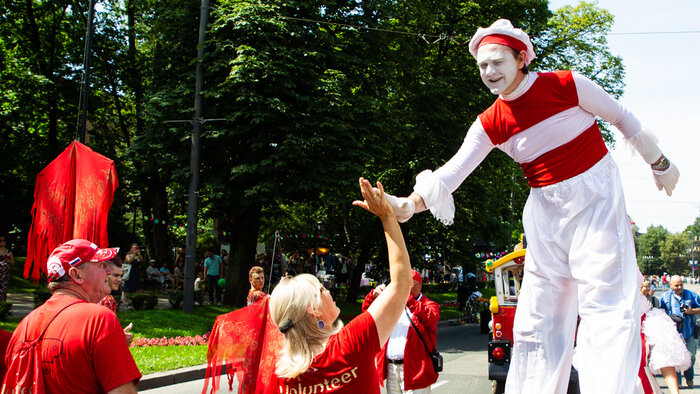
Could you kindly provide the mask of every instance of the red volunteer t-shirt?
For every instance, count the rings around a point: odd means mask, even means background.
[[[49,326],[41,342],[42,356],[46,393],[104,393],[131,381],[137,383],[141,376],[126,343],[125,335],[115,314],[105,307],[62,294],[54,294],[47,302],[21,321],[14,332],[7,349],[5,360],[8,366],[25,338],[26,319],[30,319],[26,337],[28,341],[39,337],[43,328],[60,309],[69,304],[79,302],[60,313]],[[6,376],[3,385],[3,390],[14,386],[11,376]]]
[[[294,379],[286,379],[278,378],[277,387],[277,392],[285,394],[320,393],[335,393],[376,394],[380,393],[379,382],[374,358],[380,347],[376,326],[371,314],[364,312],[349,323],[337,334],[329,338],[326,347],[322,353],[315,357],[308,371]]]

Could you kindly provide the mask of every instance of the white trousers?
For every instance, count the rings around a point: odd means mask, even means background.
[[[619,173],[609,154],[589,170],[575,177],[553,185],[532,189],[523,212],[523,223],[527,241],[527,252],[524,265],[524,276],[514,323],[514,345],[505,393],[531,393],[535,394],[566,393],[576,340],[575,360],[582,394],[634,394],[641,355],[639,277],[632,234],[626,211]],[[576,338],[577,315],[581,318]]]
[[[392,364],[388,363],[387,366],[387,377],[386,390],[387,394],[395,394],[399,393],[412,394],[431,394],[431,385],[425,388],[412,390],[403,390],[404,374],[404,370],[403,365],[399,364]]]

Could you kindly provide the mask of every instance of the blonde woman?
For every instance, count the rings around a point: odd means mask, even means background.
[[[382,222],[387,242],[391,282],[366,311],[344,326],[338,318],[339,310],[330,294],[313,275],[305,274],[282,278],[270,296],[270,312],[272,319],[284,336],[284,345],[276,365],[276,392],[325,392],[380,393],[379,382],[374,357],[388,339],[404,308],[412,283],[410,263],[402,234],[391,205],[386,200],[381,183],[377,183],[378,191],[374,190],[367,180],[360,178],[359,182],[364,200],[353,203],[378,216]]]

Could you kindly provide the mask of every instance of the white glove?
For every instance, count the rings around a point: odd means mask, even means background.
[[[385,193],[385,197],[392,206],[394,210],[397,219],[400,223],[404,223],[412,217],[415,212],[415,206],[414,202],[409,199],[405,197],[398,197]],[[380,191],[376,188],[374,188],[375,192]]]
[[[659,191],[665,189],[668,196],[671,196],[679,178],[679,171],[677,167],[672,163],[670,163],[669,167],[663,171],[652,170],[655,183]]]

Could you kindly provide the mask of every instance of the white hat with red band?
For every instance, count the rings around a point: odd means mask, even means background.
[[[487,28],[479,27],[469,43],[469,51],[476,60],[478,50],[480,46],[491,43],[509,46],[517,51],[526,50],[526,55],[525,64],[529,65],[532,60],[536,57],[532,43],[527,34],[522,30],[518,28],[514,28],[511,22],[506,19],[499,19]]]

